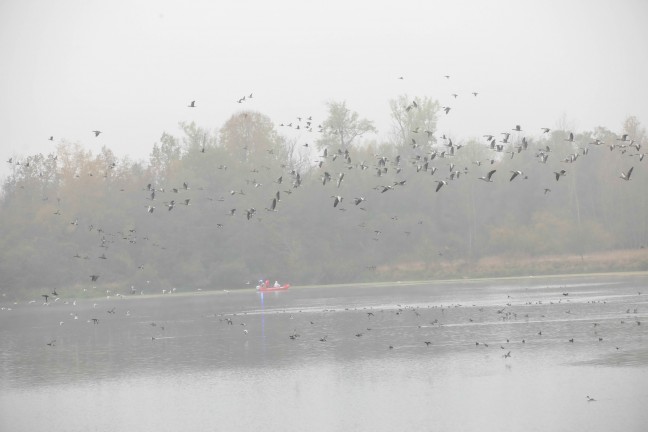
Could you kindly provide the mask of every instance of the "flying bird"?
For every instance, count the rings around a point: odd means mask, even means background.
[[[447,181],[443,180],[439,181],[436,181],[437,185],[435,192],[438,192],[441,188],[442,186],[447,185]]]
[[[554,172],[556,180],[557,182],[561,176],[565,176],[566,175],[566,171],[564,170],[562,170],[558,172]]]
[[[95,134],[95,137],[98,137],[102,132],[103,131],[96,130],[91,131]]]
[[[197,107],[196,106],[195,103],[196,101],[194,100],[192,101],[191,101],[189,105],[188,106],[188,107],[193,108]]]
[[[330,196],[335,199],[334,200],[333,206],[336,207],[341,201],[342,203],[343,197],[339,196]]]
[[[488,172],[486,176],[480,177],[478,178],[482,180],[483,180],[487,182],[493,182],[492,178],[491,180],[492,175],[496,172],[496,170],[492,170]]]
[[[276,209],[277,199],[273,197],[270,208],[268,208],[265,210],[272,211],[277,211]]]
[[[621,173],[620,178],[627,181],[630,180],[630,177],[632,173],[634,167],[632,167],[626,172],[628,173]]]
[[[521,171],[517,170],[515,171],[511,171],[512,175],[510,179],[510,181],[511,181],[519,175],[521,175],[524,173]]]

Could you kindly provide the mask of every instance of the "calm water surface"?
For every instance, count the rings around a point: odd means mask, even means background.
[[[251,290],[205,294],[175,294],[150,298],[140,296],[94,300],[61,299],[46,306],[41,301],[4,304],[0,316],[0,431],[304,431],[406,431],[648,431],[648,274],[618,276],[546,278],[314,288],[292,288],[286,292],[261,295]]]

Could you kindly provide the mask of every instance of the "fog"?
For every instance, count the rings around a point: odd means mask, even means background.
[[[0,1],[0,370],[0,429],[13,431],[176,430],[358,431],[417,430],[513,431],[530,430],[644,431],[646,422],[646,295],[648,259],[648,112],[647,3],[640,1],[405,1],[381,4],[337,1],[63,1],[50,2]],[[275,293],[254,289],[260,279],[286,285]]]
[[[648,86],[643,78],[648,74],[645,56],[647,7],[643,1],[499,2],[427,2],[409,1],[368,6],[343,2],[252,1],[232,2],[118,2],[78,1],[40,2],[5,1],[0,6],[0,54],[3,59],[0,92],[1,175],[8,175],[12,168],[4,160],[53,151],[55,144],[66,140],[96,151],[104,144],[120,156],[146,160],[152,146],[165,131],[178,134],[180,121],[194,121],[203,128],[218,129],[240,107],[236,100],[252,92],[256,98],[247,106],[269,116],[275,123],[288,122],[300,114],[323,118],[329,100],[346,100],[350,107],[374,122],[378,132],[366,139],[386,141],[391,128],[388,101],[402,94],[428,96],[453,107],[452,114],[440,119],[438,131],[462,140],[510,128],[511,124],[523,124],[529,132],[538,133],[540,127],[553,127],[564,115],[576,132],[603,126],[618,132],[627,116],[633,115],[645,123]],[[91,130],[103,130],[102,141],[94,140]],[[185,105],[196,99],[199,109],[188,111]],[[470,92],[480,92],[473,101]]]
[[[130,286],[233,288],[272,274],[302,284],[409,278],[551,272],[539,263],[540,257],[574,255],[582,262],[556,271],[635,269],[644,259],[585,261],[585,255],[642,250],[648,243],[645,160],[647,83],[645,5],[641,2],[494,2],[405,2],[368,8],[343,2],[237,2],[224,5],[210,2],[7,2],[0,5],[0,55],[4,58],[0,83],[0,173],[3,178],[0,239],[5,292],[27,295],[48,286],[87,290],[90,275],[100,275],[98,285],[127,292]],[[511,268],[483,261],[509,256],[530,259]]]

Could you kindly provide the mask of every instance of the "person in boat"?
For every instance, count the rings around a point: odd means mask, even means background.
[[[271,281],[267,280],[265,282],[265,288],[269,288],[270,286],[270,282]]]
[[[274,284],[274,288],[279,288],[281,285],[277,282],[279,281],[275,281]]]

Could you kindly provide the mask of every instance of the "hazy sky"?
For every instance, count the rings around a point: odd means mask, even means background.
[[[642,0],[578,1],[420,1],[374,2],[281,0],[181,1],[1,0],[0,13],[0,176],[10,172],[6,159],[52,150],[61,139],[80,143],[96,151],[104,144],[121,156],[145,159],[163,131],[176,132],[179,121],[196,121],[199,126],[217,130],[238,109],[257,109],[278,123],[294,121],[296,117],[312,115],[316,123],[324,119],[326,100],[346,100],[348,107],[375,121],[381,139],[390,132],[388,100],[400,94],[430,96],[454,109],[440,121],[439,132],[453,135],[455,141],[488,133],[498,133],[520,124],[529,135],[538,135],[541,127],[553,127],[564,113],[577,132],[601,125],[617,132],[629,114],[648,124],[648,2]],[[240,105],[236,100],[252,92],[255,98]],[[313,142],[314,137],[305,133],[298,139]],[[190,100],[196,100],[197,109],[186,108]],[[90,132],[96,129],[104,132],[98,139]]]

